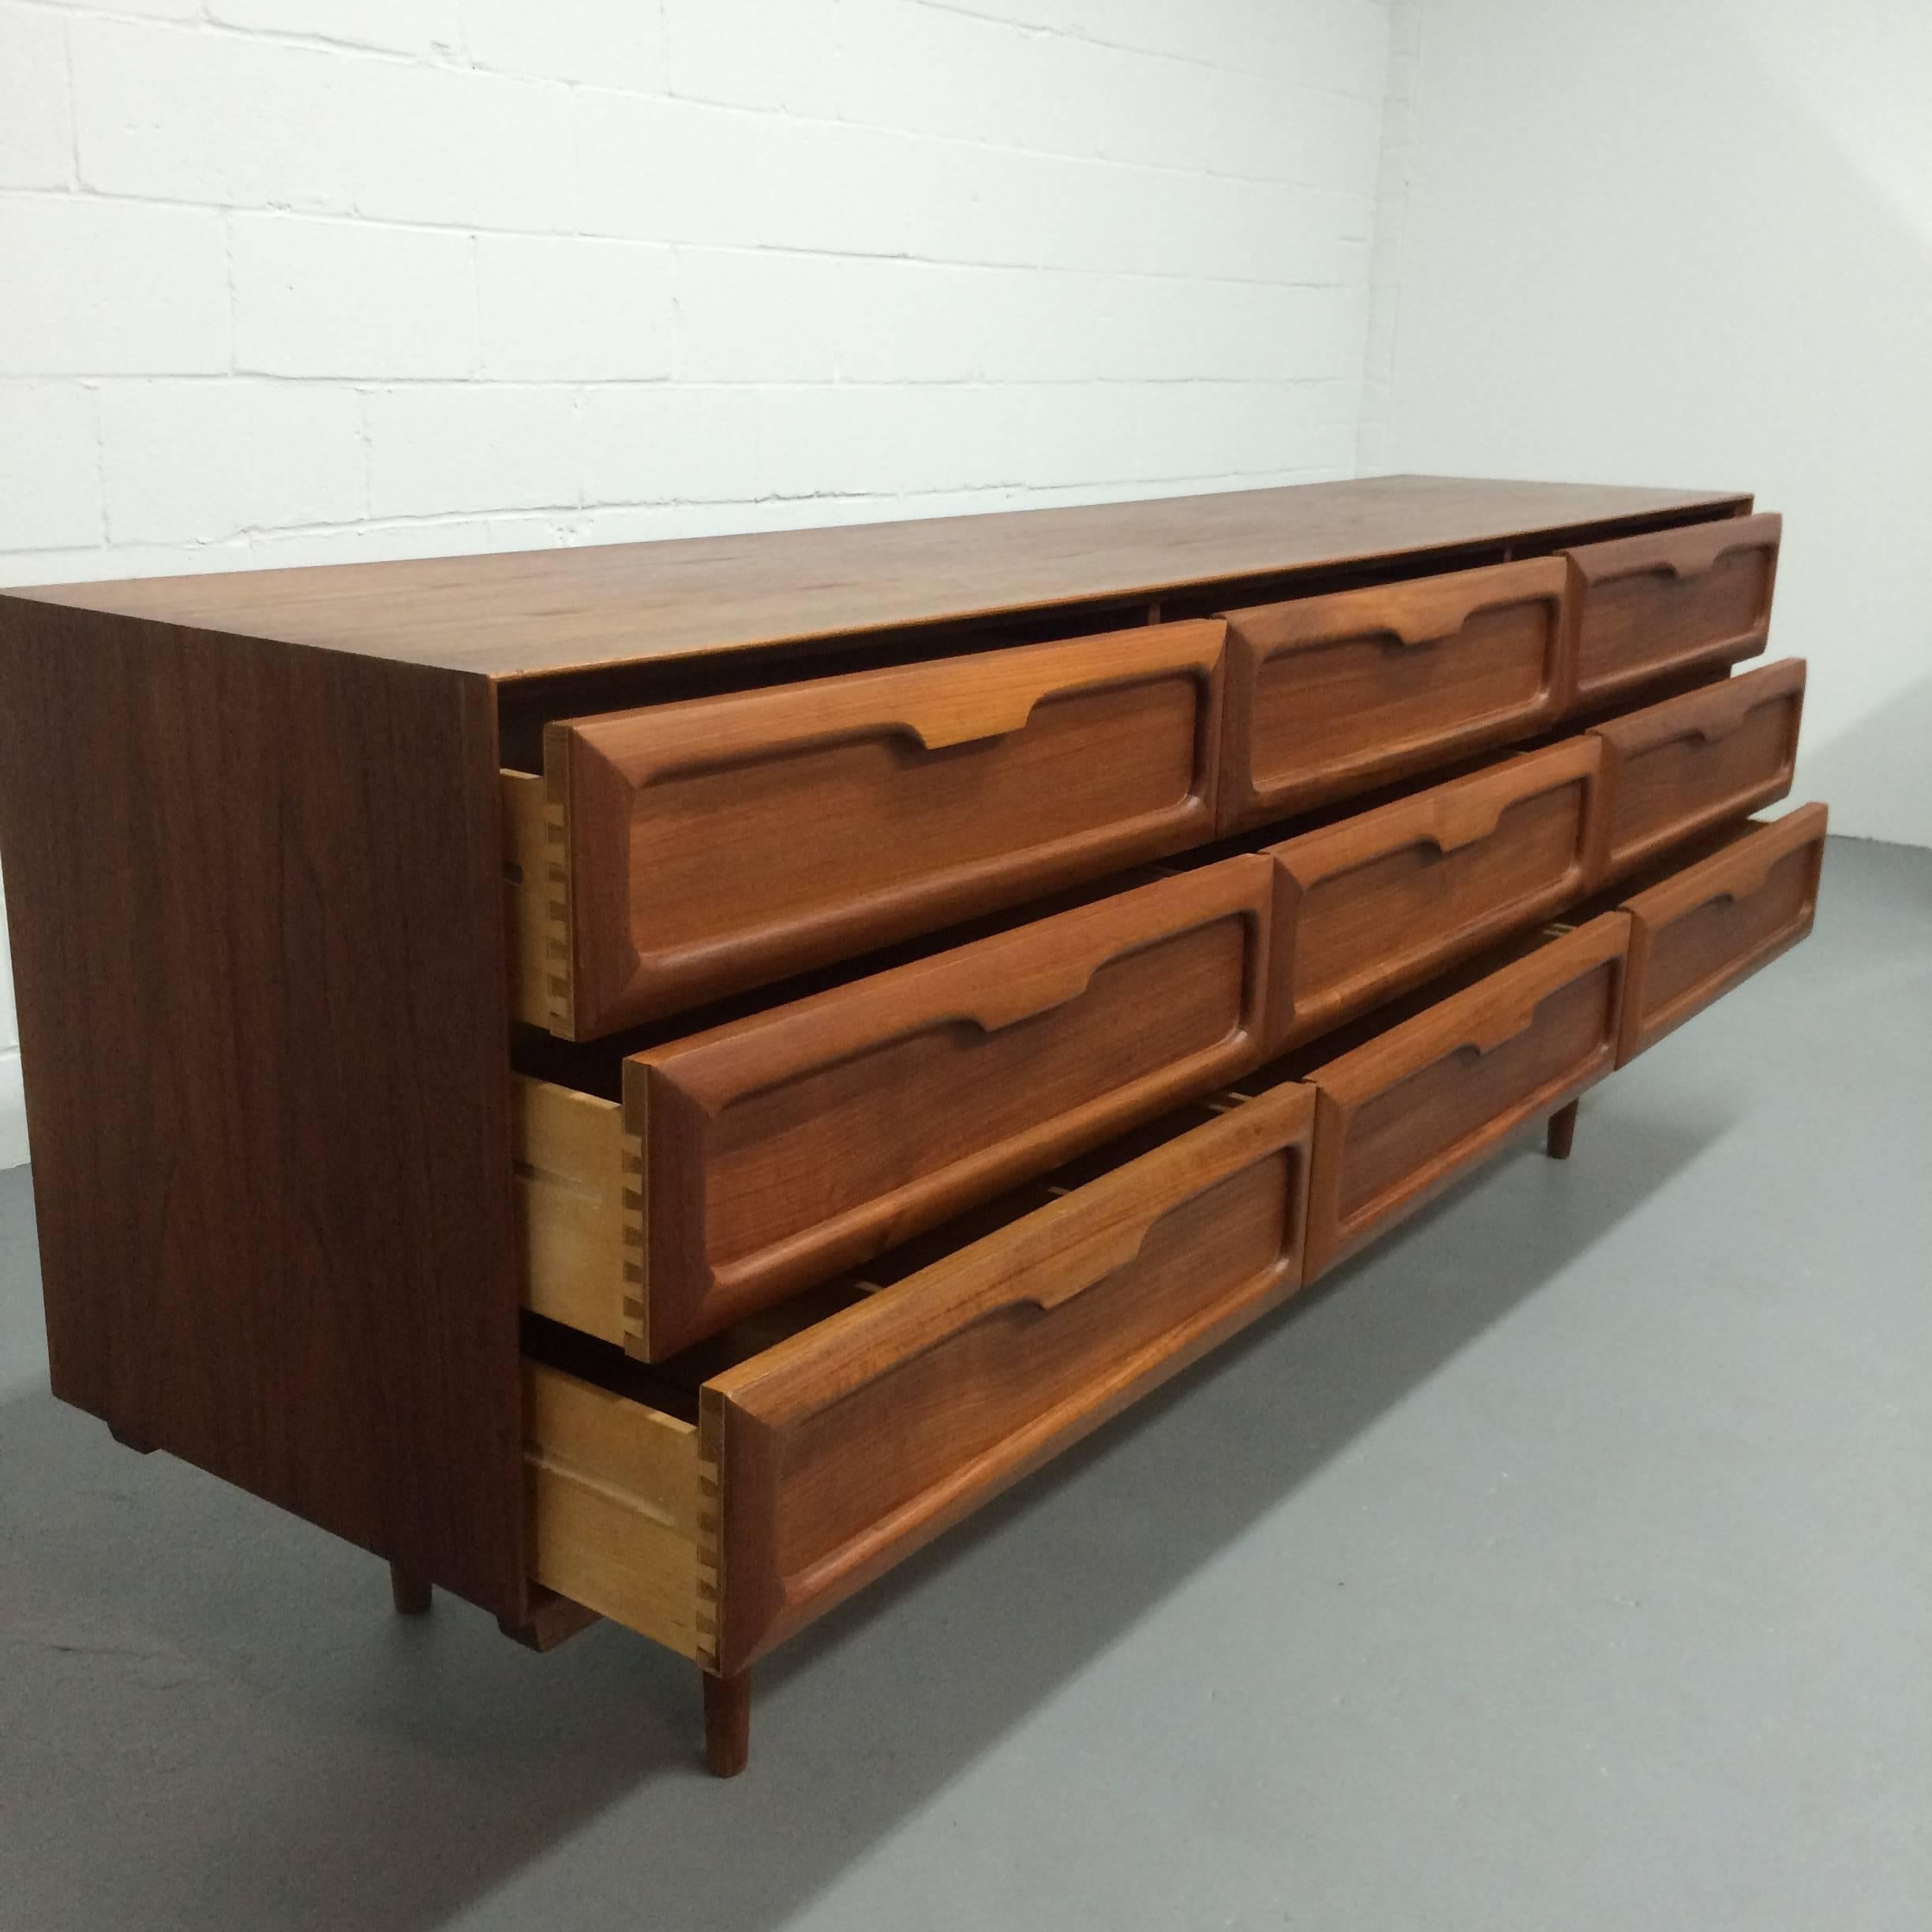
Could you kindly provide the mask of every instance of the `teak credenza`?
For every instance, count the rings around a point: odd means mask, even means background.
[[[166,1449],[380,1555],[406,1611],[444,1586],[540,1649],[605,1616],[701,1665],[712,1769],[743,1766],[754,1660],[989,1497],[1348,1255],[1531,1124],[1567,1155],[1578,1095],[1810,930],[1825,825],[1822,806],[1752,821],[1790,788],[1805,668],[1764,653],[1780,526],[1740,495],[1402,477],[1109,506],[644,545],[58,587],[0,597],[0,814],[54,1389],[135,1447]]]

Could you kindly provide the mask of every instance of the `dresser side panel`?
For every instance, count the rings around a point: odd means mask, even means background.
[[[514,1620],[525,1612],[515,1245],[511,1204],[506,983],[493,692],[483,678],[7,599],[0,602],[0,839],[13,950],[54,1390],[136,1442],[168,1451]]]

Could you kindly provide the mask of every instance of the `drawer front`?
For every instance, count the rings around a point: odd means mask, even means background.
[[[1563,611],[1569,573],[1562,557],[1545,557],[1290,601],[1229,613],[1227,732],[1222,782],[1222,829],[1232,830],[1279,817],[1511,739],[1533,735],[1567,703],[1567,631]]]
[[[1496,1148],[1521,1124],[1556,1108],[1613,1065],[1629,917],[1610,912],[1516,960],[1310,1074],[1319,1097],[1305,1271],[1310,1279],[1425,1202]]]
[[[1827,826],[1826,807],[1811,803],[1777,821],[1754,828],[1716,853],[1625,900],[1632,920],[1627,981],[1619,1038],[1619,1064],[1623,1065],[1807,935],[1813,923]]]
[[[1581,895],[1586,883],[1601,751],[1586,736],[1546,748],[1268,848],[1278,867],[1271,1032],[1278,1046],[1301,1042]]]
[[[1594,882],[1608,883],[1687,837],[1744,815],[1786,795],[1792,781],[1806,676],[1803,660],[1785,660],[1592,728],[1603,744],[1602,800],[1592,868]]]
[[[552,724],[545,732],[545,779],[561,853],[556,950],[564,963],[549,1020],[554,1031],[587,1039],[1204,840],[1212,830],[1220,721],[1222,624],[1215,620],[1156,626],[1067,643],[1032,646]]]
[[[643,1296],[634,1350],[657,1360],[794,1291],[869,1257],[980,1199],[1253,1066],[1263,1057],[1272,867],[1249,854],[1133,889],[633,1058],[625,1066],[625,1114],[643,1149]]]
[[[1286,1085],[1155,1148],[705,1384],[703,1425],[720,1443],[724,1668],[734,1669],[863,1584],[1297,1286],[1312,1096]]]
[[[1567,553],[1573,573],[1570,619],[1574,629],[1575,697],[1586,703],[1698,665],[1727,665],[1761,653],[1766,642],[1782,519],[1769,514],[1715,521],[1575,549]]]

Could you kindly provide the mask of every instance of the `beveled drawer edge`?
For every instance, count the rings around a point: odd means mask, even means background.
[[[1762,822],[1746,838],[1678,871],[1623,902],[1632,920],[1625,997],[1618,1031],[1617,1066],[1623,1067],[1807,937],[1813,929],[1828,818],[1826,805],[1814,801],[1801,806],[1780,819]],[[1653,946],[1660,934],[1718,899],[1753,897],[1768,886],[1772,871],[1808,847],[1815,850],[1803,915],[1795,922],[1770,934],[1751,949],[1724,964],[1717,972],[1686,987],[1665,1005],[1646,1014],[1639,999]],[[1735,869],[1748,850],[1754,876],[1748,883],[1723,882],[1725,871]]]
[[[1702,665],[1730,665],[1757,655],[1766,649],[1781,541],[1781,515],[1776,512],[1756,512],[1570,547],[1563,552],[1571,575],[1567,608],[1567,655],[1575,681],[1573,697],[1598,701],[1635,691],[1649,680]],[[1589,593],[1598,586],[1647,574],[1664,575],[1679,581],[1710,571],[1724,556],[1748,549],[1768,551],[1770,560],[1762,598],[1750,623],[1727,636],[1712,637],[1661,662],[1604,669],[1586,676],[1582,661],[1582,638]]]
[[[1274,1043],[1282,1048],[1311,1040],[1351,1017],[1428,979],[1432,971],[1547,917],[1584,896],[1588,889],[1602,808],[1601,744],[1585,732],[1381,807],[1262,848],[1276,865],[1275,1009],[1270,1022]],[[1528,900],[1495,908],[1478,922],[1465,924],[1445,945],[1385,953],[1349,979],[1317,989],[1314,997],[1297,999],[1292,967],[1303,898],[1316,889],[1406,850],[1428,844],[1444,856],[1494,837],[1508,814],[1574,784],[1583,787],[1571,861],[1559,879]]]
[[[1231,637],[1239,635],[1260,663],[1294,649],[1385,631],[1404,644],[1442,641],[1466,627],[1470,619],[1487,610],[1534,601],[1561,603],[1567,591],[1568,574],[1563,552],[1552,552],[1494,564],[1438,571],[1301,597],[1288,597],[1221,612]],[[1411,607],[1418,616],[1406,625],[1389,613],[1357,622],[1359,613],[1370,610],[1379,601],[1385,606]]]
[[[1586,734],[1601,739],[1619,758],[1640,755],[1690,736],[1711,743],[1741,730],[1751,713],[1766,704],[1795,697],[1802,701],[1807,682],[1807,660],[1795,657],[1780,658],[1710,684],[1676,693],[1654,703],[1597,721],[1585,728]]]
[[[1375,780],[1425,770],[1433,758],[1448,751],[1472,752],[1527,738],[1563,715],[1571,696],[1570,580],[1566,560],[1556,552],[1228,610],[1220,831],[1225,834],[1365,789]],[[1388,745],[1339,755],[1287,775],[1256,773],[1252,708],[1264,668],[1278,658],[1380,631],[1403,647],[1449,642],[1484,612],[1536,601],[1554,605],[1541,685],[1533,697],[1463,721],[1448,730],[1420,730]],[[1346,620],[1379,603],[1384,608],[1368,621],[1352,625]]]
[[[1561,552],[1586,586],[1615,581],[1630,575],[1655,572],[1683,578],[1709,571],[1723,556],[1743,549],[1777,549],[1781,546],[1782,513],[1755,511],[1740,516],[1705,519],[1651,531],[1566,546]]]
[[[720,1627],[723,1668],[736,1670],[878,1575],[1296,1292],[1302,1283],[1316,1095],[1305,1084],[1286,1084],[1253,1099],[1227,1094],[1212,1118],[1154,1151],[1133,1156],[1026,1215],[713,1376],[701,1390],[702,1425],[713,1432],[728,1522],[720,1546],[736,1608]],[[1271,1264],[1243,1277],[1111,1361],[1051,1405],[792,1572],[780,1570],[769,1547],[777,1521],[769,1457],[787,1431],[836,1411],[845,1399],[987,1319],[1024,1304],[1046,1311],[1103,1285],[1136,1262],[1152,1230],[1203,1195],[1256,1166],[1285,1157],[1292,1160],[1282,1219],[1282,1245]]]
[[[1542,949],[1518,959],[1306,1074],[1318,1097],[1305,1280],[1309,1282],[1394,1226],[1496,1151],[1530,1120],[1586,1089],[1615,1067],[1627,971],[1631,917],[1618,909],[1563,931]],[[1344,1219],[1339,1207],[1340,1165],[1352,1119],[1361,1106],[1426,1068],[1468,1047],[1484,1054],[1533,1028],[1543,1004],[1608,964],[1616,967],[1612,1009],[1598,1041],[1580,1068],[1523,1097]]]
[[[1806,659],[1783,658],[1735,676],[1597,723],[1587,731],[1603,747],[1594,838],[1588,870],[1593,886],[1605,888],[1661,854],[1727,821],[1739,820],[1788,795],[1795,776],[1807,676]],[[1754,714],[1772,705],[1786,705],[1792,713],[1780,764],[1773,776],[1706,806],[1690,819],[1662,826],[1636,841],[1618,840],[1620,792],[1627,764],[1671,745],[1694,738],[1708,746],[1742,730]]]

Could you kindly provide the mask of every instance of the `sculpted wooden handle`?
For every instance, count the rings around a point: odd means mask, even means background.
[[[1414,608],[1408,612],[1391,612],[1378,621],[1374,634],[1403,649],[1443,642],[1459,635],[1474,618],[1485,612],[1535,601],[1559,603],[1563,592],[1560,574],[1551,582],[1506,592],[1499,589],[1469,589],[1459,598],[1447,593],[1428,602],[1418,597]]]
[[[970,1013],[964,1016],[987,1032],[995,1032],[1071,1003],[1087,991],[1102,960],[1091,957],[1045,963],[989,986],[975,995]]]
[[[1709,902],[1721,900],[1733,902],[1753,897],[1765,887],[1773,869],[1789,854],[1789,850],[1773,849],[1752,852],[1750,863],[1746,863],[1741,856],[1732,861],[1737,868],[1709,897]]]
[[[1143,1215],[1110,1221],[1066,1241],[1026,1275],[1026,1288],[1017,1298],[1050,1312],[1125,1268],[1137,1259],[1155,1222],[1177,1204],[1164,1200]]]
[[[1773,702],[1782,694],[1748,689],[1746,680],[1739,680],[1713,687],[1690,723],[1690,734],[1709,743],[1733,734],[1744,724],[1752,710],[1762,702]]]
[[[900,719],[896,727],[929,752],[1011,734],[1025,728],[1043,694],[1035,691],[996,688],[950,692],[921,717]]]
[[[1521,1006],[1503,1007],[1473,1017],[1466,1028],[1462,1045],[1480,1058],[1485,1056],[1528,1031],[1533,1024],[1540,1000],[1533,1000]]]
[[[1781,536],[1781,519],[1773,512],[1739,519],[1723,518],[1634,537],[1615,539],[1570,552],[1586,582],[1603,582],[1619,577],[1649,574],[1688,579],[1709,572],[1723,556],[1745,549],[1777,550]]]
[[[1451,785],[1432,796],[1425,795],[1426,807],[1418,800],[1425,820],[1418,835],[1446,856],[1492,835],[1505,809],[1518,799],[1495,791],[1460,790]]]

